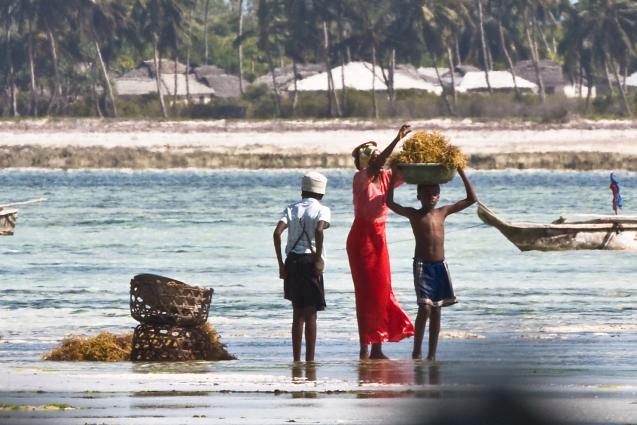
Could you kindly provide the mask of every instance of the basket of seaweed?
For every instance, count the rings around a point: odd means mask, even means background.
[[[441,184],[450,181],[454,176],[457,168],[465,168],[467,160],[457,147],[450,144],[447,138],[439,132],[418,131],[403,143],[401,151],[393,155],[390,159],[390,164],[398,167],[405,182],[413,184]]]
[[[132,361],[181,361],[204,360],[231,360],[236,358],[227,352],[224,345],[219,342],[217,332],[207,323],[202,326],[194,327],[183,327],[167,325],[155,325],[141,324],[136,327],[132,339],[132,348],[130,357]]]
[[[160,324],[186,326],[195,326],[203,324],[208,318],[213,289],[192,286],[176,280],[152,274],[142,274],[134,276],[130,283],[130,309],[132,317],[143,324]]]

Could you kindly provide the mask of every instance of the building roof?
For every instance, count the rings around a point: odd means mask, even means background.
[[[157,91],[156,83],[154,78],[131,78],[123,76],[114,80],[116,90],[119,95],[128,96],[135,96],[156,93]],[[194,74],[189,74],[188,83],[188,90],[191,96],[211,96],[215,95],[215,90],[197,81]],[[161,84],[162,94],[167,95],[173,95],[175,86],[175,74],[161,74],[160,80]],[[176,74],[177,80],[177,96],[184,97],[187,95],[186,84],[186,76],[183,74]]]
[[[187,69],[186,65],[179,62],[177,62],[175,70],[175,61],[163,58],[159,62],[159,66],[161,74],[173,74],[175,73],[180,74],[184,74]],[[141,66],[146,66],[149,70],[153,77],[155,73],[155,69],[154,60],[145,60]]]
[[[222,97],[226,98],[235,97],[240,97],[241,95],[239,84],[239,77],[235,75],[226,74],[224,70],[213,65],[205,65],[193,69],[198,80],[214,90],[217,97]],[[247,87],[249,83],[243,79],[243,87]]]
[[[460,83],[456,87],[457,92],[467,92],[488,90],[485,74],[483,71],[470,71],[465,74]],[[509,71],[488,71],[489,82],[493,90],[514,90],[513,77]],[[519,89],[533,91],[537,90],[537,85],[534,83],[516,75],[516,84]]]
[[[340,66],[330,69],[336,90],[342,89],[342,73],[344,73],[345,86],[349,88],[364,91],[369,91],[373,88],[380,91],[384,91],[388,89],[383,80],[381,67],[376,66],[375,74],[375,80],[372,64],[365,62],[351,62],[342,67]],[[394,73],[394,88],[397,90],[417,89],[441,94],[442,88],[423,79],[415,72],[397,67]],[[297,88],[301,91],[327,91],[327,72],[323,72],[304,79],[297,82]],[[288,86],[288,90],[293,90],[293,86]]]
[[[278,90],[287,90],[288,86],[294,82],[294,76],[293,65],[285,65],[285,66],[273,69]],[[324,71],[325,67],[323,64],[296,64],[297,76],[297,80],[301,80],[308,77]],[[273,86],[271,73],[267,73],[257,78],[253,83],[254,85],[266,84],[270,89]]]
[[[218,74],[214,75],[206,75],[202,76],[201,81],[214,90],[217,97],[221,97],[228,98],[241,96],[241,92],[239,84],[239,77],[234,75],[226,74]],[[243,86],[244,88],[248,86],[248,82],[243,79]]]
[[[417,70],[418,74],[423,78],[428,81],[433,83],[437,83],[438,81],[438,74],[436,73],[436,69],[433,67],[419,67]],[[438,69],[438,73],[442,76],[444,70],[442,70]]]
[[[539,66],[544,86],[548,88],[552,87],[562,86],[568,83],[564,77],[562,67],[561,65],[553,61],[545,59],[539,61]],[[531,60],[518,61],[514,66],[514,70],[516,74],[529,81],[538,84],[535,68]]]

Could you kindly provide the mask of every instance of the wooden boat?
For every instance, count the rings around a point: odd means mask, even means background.
[[[478,216],[483,222],[496,228],[509,240],[522,251],[535,250],[545,251],[594,249],[617,250],[637,250],[637,216],[624,216],[618,215],[608,216],[600,215],[590,220],[569,222],[562,217],[550,224],[528,223],[510,223],[503,220],[485,205],[478,201]]]
[[[14,209],[0,209],[0,235],[13,235],[13,231],[15,227],[17,215],[18,210]]]

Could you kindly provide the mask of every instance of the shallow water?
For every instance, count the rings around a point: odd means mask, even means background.
[[[52,171],[30,170],[0,170],[1,203],[44,196],[47,202],[20,208],[15,236],[0,238],[0,368],[7,370],[52,368],[59,371],[123,376],[155,370],[158,366],[56,364],[38,360],[67,334],[94,334],[101,330],[128,331],[136,325],[128,309],[128,282],[136,273],[151,272],[215,289],[210,320],[238,361],[203,367],[195,373],[213,371],[235,377],[217,384],[228,390],[271,390],[273,386],[291,385],[290,307],[283,297],[272,246],[272,231],[285,205],[298,199],[301,170],[265,171]],[[480,223],[474,207],[447,219],[447,257],[459,303],[444,309],[440,350],[443,384],[471,383],[483,368],[523,379],[540,370],[537,380],[567,383],[594,381],[625,383],[637,377],[633,356],[637,345],[635,253],[606,251],[520,252],[497,231]],[[332,208],[333,226],[326,232],[327,266],[325,277],[327,310],[319,314],[317,374],[325,388],[350,390],[366,379],[356,360],[358,350],[353,291],[344,245],[352,218],[351,197],[351,170],[325,170],[329,180],[325,204]],[[563,213],[609,213],[608,173],[590,172],[508,171],[469,173],[481,200],[508,220],[550,222]],[[396,297],[412,318],[417,310],[411,275],[412,235],[407,221],[393,214],[387,229]],[[417,385],[428,381],[428,372],[415,373],[410,362],[405,373],[401,361],[383,371],[371,373],[369,383]],[[627,214],[636,211],[630,189],[637,186],[637,174],[619,172]],[[442,187],[441,204],[463,198],[464,194],[460,178]],[[409,358],[411,339],[397,344],[386,344],[386,352],[393,358]],[[403,186],[397,190],[397,200],[404,205],[417,205],[413,186]],[[174,373],[190,373],[193,366],[175,365]]]

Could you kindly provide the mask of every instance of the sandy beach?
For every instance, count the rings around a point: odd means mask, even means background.
[[[232,121],[226,120],[204,121],[116,121],[87,119],[67,120],[33,120],[0,122],[0,167],[83,168],[129,168],[133,169],[156,168],[298,168],[317,167],[334,168],[351,167],[351,148],[365,140],[376,140],[382,145],[394,137],[398,123],[382,121],[323,120],[309,121]],[[471,166],[478,169],[533,168],[590,170],[595,169],[614,169],[637,170],[637,122],[614,120],[602,121],[578,120],[563,124],[544,124],[528,122],[474,122],[470,120],[441,120],[411,121],[413,128],[441,131],[469,157]]]

